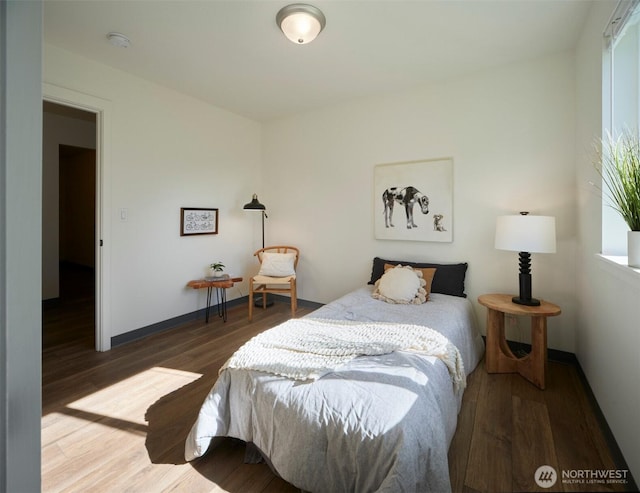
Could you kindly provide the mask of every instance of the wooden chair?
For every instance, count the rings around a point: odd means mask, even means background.
[[[261,265],[260,272],[249,280],[249,321],[253,320],[254,294],[261,294],[263,309],[267,307],[267,293],[279,294],[288,293],[291,299],[291,314],[293,318],[297,309],[297,301],[296,278],[295,270],[299,259],[299,249],[291,246],[273,246],[260,249],[254,253]],[[273,254],[287,254],[281,257]]]

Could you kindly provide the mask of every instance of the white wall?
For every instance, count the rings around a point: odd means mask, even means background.
[[[492,292],[518,293],[518,254],[493,249],[496,216],[524,210],[557,217],[558,254],[533,256],[533,294],[561,305],[563,315],[549,320],[549,347],[574,351],[575,309],[575,255],[576,249],[574,151],[574,65],[572,53],[562,53],[542,59],[512,65],[386,97],[367,99],[266,124],[264,132],[264,175],[262,200],[269,208],[267,243],[290,243],[300,247],[299,297],[325,303],[368,281],[373,257],[449,262],[468,261],[467,293],[474,302],[480,294]],[[451,156],[454,161],[454,227],[452,243],[386,241],[374,239],[373,214],[382,214],[382,200],[372,195],[375,164]],[[529,342],[528,319],[510,338]],[[476,304],[479,322],[484,326],[485,310]]]
[[[35,1],[28,2],[10,1],[0,3],[0,127],[0,196],[4,200],[0,209],[0,492],[40,492],[41,352],[41,220],[41,178],[42,120],[41,85],[42,3]]]
[[[96,144],[96,127],[94,123],[46,112],[43,115],[43,154],[42,158],[43,178],[43,206],[42,231],[43,239],[42,266],[43,270],[42,289],[43,300],[59,297],[59,291],[59,145],[62,144],[94,149]]]
[[[102,231],[102,237],[110,246],[110,306],[111,336],[117,335],[203,308],[206,294],[185,288],[188,280],[204,276],[208,263],[221,260],[227,265],[229,273],[246,277],[254,266],[253,252],[261,242],[259,218],[241,210],[255,192],[260,193],[261,129],[259,124],[157,85],[45,44],[43,81],[48,83],[109,101],[112,107],[110,152],[109,182],[102,185],[110,200],[110,231]],[[181,207],[219,207],[219,235],[179,237],[179,212]],[[247,294],[246,283],[228,292],[229,300]],[[120,209],[128,209],[128,221],[120,221]]]
[[[576,53],[577,107],[576,113],[577,129],[576,150],[577,160],[579,244],[577,278],[579,301],[576,324],[576,354],[598,402],[635,478],[640,477],[640,428],[637,423],[640,412],[640,388],[637,383],[640,372],[640,361],[638,357],[640,308],[638,297],[640,290],[640,277],[623,267],[617,267],[597,257],[601,247],[601,202],[599,194],[589,185],[589,181],[597,182],[598,177],[593,168],[593,154],[590,150],[595,139],[602,135],[602,56],[603,52],[602,33],[616,2],[594,2]]]

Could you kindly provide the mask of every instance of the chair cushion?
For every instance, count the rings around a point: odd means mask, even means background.
[[[259,274],[255,276],[250,280],[255,284],[289,284],[291,280],[296,278],[296,276],[275,277],[265,276]]]
[[[261,276],[275,277],[277,278],[290,276],[294,276],[295,274],[294,266],[296,254],[294,253],[278,253],[264,252],[262,256],[262,261],[260,270],[258,275]]]

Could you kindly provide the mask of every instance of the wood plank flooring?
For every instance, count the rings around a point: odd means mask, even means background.
[[[43,315],[43,342],[42,491],[47,492],[243,492],[290,492],[299,490],[274,475],[265,464],[243,464],[244,444],[229,438],[199,461],[185,463],[183,456],[184,440],[225,359],[248,338],[289,318],[289,305],[278,303],[265,311],[256,309],[253,323],[248,323],[246,306],[231,307],[226,324],[214,315],[208,325],[202,319],[98,354],[93,348],[93,310],[91,280],[87,281],[88,290],[63,291],[60,301],[46,304]],[[449,450],[450,473],[453,492],[546,491],[626,491],[623,484],[556,483],[552,488],[542,489],[534,482],[534,473],[540,465],[552,465],[557,471],[617,469],[577,372],[571,364],[549,363],[548,388],[542,392],[517,375],[488,375],[483,363],[470,375],[456,434]],[[304,307],[298,308],[300,317],[310,311]]]

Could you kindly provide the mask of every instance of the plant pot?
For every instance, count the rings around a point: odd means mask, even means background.
[[[627,254],[628,260],[628,266],[635,268],[640,268],[640,231],[628,231],[628,250]]]

